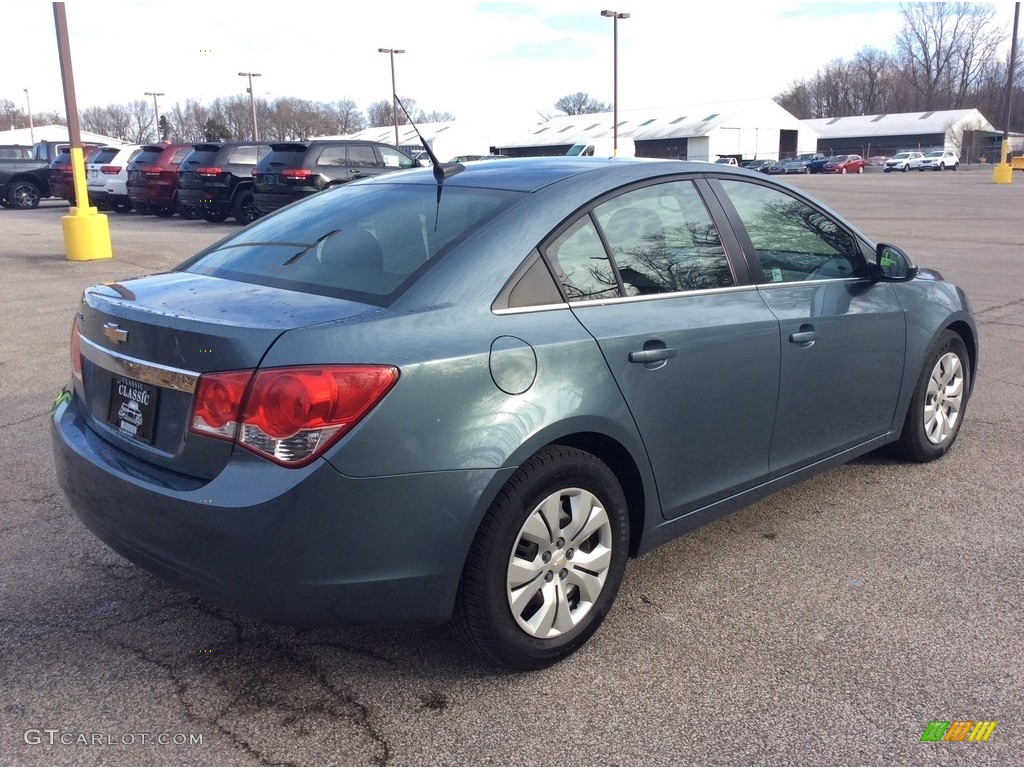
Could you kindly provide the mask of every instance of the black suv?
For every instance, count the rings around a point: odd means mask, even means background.
[[[196,208],[205,220],[213,222],[223,221],[229,216],[233,216],[239,223],[248,224],[259,215],[253,203],[253,173],[258,161],[269,151],[269,145],[250,142],[224,142],[220,143],[198,143],[193,145],[194,149],[180,162],[177,188],[179,201],[182,206]]]
[[[255,169],[254,197],[256,207],[261,215],[327,188],[354,180],[400,170],[418,167],[412,158],[392,146],[376,142],[344,140],[310,140],[273,143],[269,146],[271,151],[262,158]]]

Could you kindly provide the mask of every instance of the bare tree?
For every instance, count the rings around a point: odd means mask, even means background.
[[[392,100],[381,100],[370,105],[366,111],[369,127],[382,127],[395,124]],[[414,121],[420,122],[422,113],[418,108],[414,99],[404,97],[400,97],[402,103]],[[408,122],[404,111],[399,106],[397,123],[402,126]]]
[[[559,98],[554,104],[554,107],[567,115],[575,115],[599,113],[612,111],[612,106],[608,104],[598,101],[584,92],[576,92]]]
[[[130,143],[140,144],[150,140],[158,140],[154,114],[150,104],[146,100],[138,99],[125,106],[128,119],[128,133],[123,138]]]
[[[955,108],[957,103],[962,103],[970,85],[988,60],[993,57],[1002,37],[993,24],[995,12],[990,6],[965,2],[902,3],[899,10],[904,24],[896,36],[897,52],[907,77],[918,95],[916,107],[927,110]]]
[[[366,118],[357,108],[354,101],[347,99],[342,99],[325,105],[334,119],[335,127],[334,134],[349,134],[357,132],[365,128],[367,124]]]

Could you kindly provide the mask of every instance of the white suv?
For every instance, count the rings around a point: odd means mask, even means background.
[[[927,153],[921,163],[918,169],[920,171],[930,170],[941,171],[948,169],[957,170],[959,165],[959,156],[955,153],[949,150],[934,150]]]
[[[114,146],[105,146],[98,149],[86,165],[86,181],[90,203],[101,210],[113,210],[120,213],[128,213],[133,207],[128,197],[127,190],[128,164],[141,150],[141,145],[127,144]]]
[[[894,155],[885,162],[883,170],[886,174],[892,171],[899,171],[906,172],[910,170],[919,168],[925,157],[923,153],[918,151],[903,151]]]

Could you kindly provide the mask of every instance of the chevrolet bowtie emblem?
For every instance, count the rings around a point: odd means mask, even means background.
[[[127,341],[128,335],[128,331],[119,328],[118,324],[114,323],[105,323],[103,327],[103,333],[110,341],[116,344],[119,344]]]

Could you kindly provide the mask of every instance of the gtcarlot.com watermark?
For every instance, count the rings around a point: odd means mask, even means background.
[[[97,747],[152,746],[201,746],[203,742],[203,733],[164,733],[142,732],[105,733],[73,732],[47,728],[45,729],[29,729],[24,732],[23,737],[25,743],[31,745]]]

